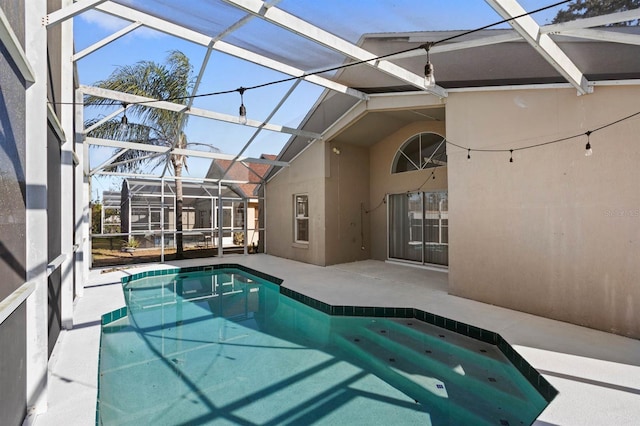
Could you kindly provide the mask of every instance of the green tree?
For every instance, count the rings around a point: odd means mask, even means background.
[[[193,86],[192,67],[187,56],[178,51],[171,51],[163,65],[150,61],[141,61],[133,65],[118,67],[107,79],[95,83],[96,87],[162,100],[169,100],[174,103],[185,104]],[[153,108],[143,103],[126,105],[127,119],[131,118],[127,126],[123,126],[118,118],[109,120],[90,132],[88,136],[102,138],[180,148],[186,148],[187,140],[184,130],[187,123],[187,116],[182,113]],[[176,207],[176,225],[177,235],[176,239],[177,257],[183,258],[182,218],[183,190],[181,177],[187,161],[184,155],[171,154],[167,156],[151,155],[146,151],[127,150],[113,162],[118,164],[110,168],[116,171],[138,171],[142,167],[154,162],[153,167],[164,165],[168,161],[175,177]],[[90,96],[85,99],[86,105],[109,106],[114,105],[114,100]],[[93,125],[99,119],[90,119],[85,124],[85,128]]]
[[[91,232],[94,234],[99,234],[101,231],[101,220],[102,205],[100,201],[93,201],[91,204]]]
[[[558,23],[570,21],[582,18],[586,18],[609,14],[624,11],[636,9],[640,7],[640,0],[573,0],[566,8],[559,11],[551,23]],[[640,20],[633,20],[614,24],[610,26],[635,26],[640,25]]]

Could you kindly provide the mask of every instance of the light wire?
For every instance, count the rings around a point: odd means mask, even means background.
[[[139,101],[130,104],[142,104],[163,101],[167,102],[176,101],[228,94],[236,92],[242,93],[248,90],[252,90],[283,83],[299,79],[339,70],[371,62],[375,62],[389,57],[422,49],[426,50],[435,45],[446,42],[499,25],[544,11],[574,1],[572,0],[564,0],[516,16],[505,19],[471,30],[466,31],[462,33],[450,36],[434,42],[425,43],[419,46],[374,57],[369,59],[350,62],[337,66],[310,72],[306,72],[298,76],[294,76],[250,86],[233,89],[179,97],[173,97],[160,100]],[[53,102],[49,102],[53,104],[74,104],[76,103]],[[105,105],[111,105],[107,103]]]
[[[563,0],[525,13],[489,24],[432,42],[425,43],[419,46],[378,56],[368,59],[351,62],[337,66],[315,71],[255,85],[233,89],[191,95],[187,96],[127,103],[130,105],[160,102],[178,101],[213,96],[235,93],[240,93],[241,97],[247,91],[300,79],[307,77],[340,70],[351,67],[381,60],[389,57],[422,49],[428,51],[432,46],[443,43],[499,25],[544,11],[570,2],[573,0]],[[640,115],[640,111],[634,113],[586,132],[530,145],[508,149],[473,148],[455,143],[445,138],[447,144],[467,151],[468,155],[472,152],[507,152],[511,153],[558,143],[591,134]],[[52,104],[75,104],[75,102],[48,102]],[[429,179],[435,176],[433,171],[427,179],[419,188],[423,187]],[[121,104],[121,101],[113,101],[112,105]],[[107,103],[102,105],[111,105]]]

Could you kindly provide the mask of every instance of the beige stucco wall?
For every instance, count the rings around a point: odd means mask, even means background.
[[[369,157],[368,148],[345,144],[336,145],[332,143],[317,141],[267,184],[267,252],[274,255],[323,266],[333,264],[369,259],[368,226],[365,215],[361,213],[361,206],[367,206],[369,194]],[[308,245],[293,243],[293,194],[309,194],[310,228],[310,240]],[[333,147],[339,147],[340,155],[332,151]]]
[[[325,153],[328,170],[326,184],[325,210],[326,214],[326,240],[326,265],[351,262],[368,259],[370,255],[369,232],[369,222],[367,216],[364,212],[369,203],[369,148],[361,147],[342,143],[340,144],[328,143]],[[333,148],[337,149],[339,153],[334,152]]]
[[[312,264],[325,265],[325,148],[325,142],[315,142],[310,146],[268,183],[266,187],[266,252],[273,255]],[[308,194],[309,206],[309,244],[294,244],[293,230],[293,194]]]
[[[370,211],[369,216],[371,232],[371,259],[387,260],[387,205],[383,202],[388,194],[395,194],[418,190],[425,191],[447,190],[447,167],[438,167],[435,171],[435,179],[430,178],[433,169],[428,169],[395,174],[390,174],[395,154],[401,145],[413,136],[423,132],[433,132],[445,137],[445,126],[444,122],[424,121],[410,124],[377,143],[370,150],[370,203],[366,209]]]
[[[401,193],[420,189],[426,191],[447,189],[447,172],[445,167],[437,168],[435,172],[436,179],[429,179],[432,170],[415,171],[392,175],[391,168],[395,154],[400,146],[413,136],[422,132],[431,131],[444,136],[445,126],[442,122],[425,121],[408,125],[370,147],[335,142],[316,142],[267,184],[267,252],[273,255],[324,266],[373,258],[385,261],[387,254],[386,204],[382,203],[387,194]],[[310,225],[310,242],[308,246],[293,243],[293,194],[309,193]],[[334,147],[339,148],[340,154],[333,152]]]
[[[450,258],[449,291],[453,294],[640,339],[640,191],[637,186],[640,181],[640,117],[594,132],[590,138],[594,156],[584,157],[586,137],[514,153],[514,163],[509,163],[509,153],[472,153],[472,162],[467,162],[467,152],[449,147],[448,158],[449,178]],[[567,89],[465,93],[452,93],[447,100],[447,136],[452,142],[473,148],[511,149],[586,132],[637,112],[640,89],[636,87],[597,87],[593,94],[576,97],[576,91]]]

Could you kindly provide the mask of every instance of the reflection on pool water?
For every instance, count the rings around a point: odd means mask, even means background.
[[[239,270],[220,269],[140,278],[122,284],[128,309],[122,318],[104,320],[101,340],[97,424],[106,425],[198,425],[209,424],[232,425],[321,424],[518,425],[531,424],[548,403],[506,358],[497,347],[418,320],[401,318],[330,316],[281,294],[278,285]]]

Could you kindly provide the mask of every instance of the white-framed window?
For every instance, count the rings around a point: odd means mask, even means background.
[[[425,132],[412,137],[404,143],[397,151],[392,164],[392,174],[443,166],[447,166],[446,143],[446,139],[438,134],[429,132]]]
[[[296,194],[294,197],[294,241],[297,243],[309,243],[309,213],[308,194]]]

